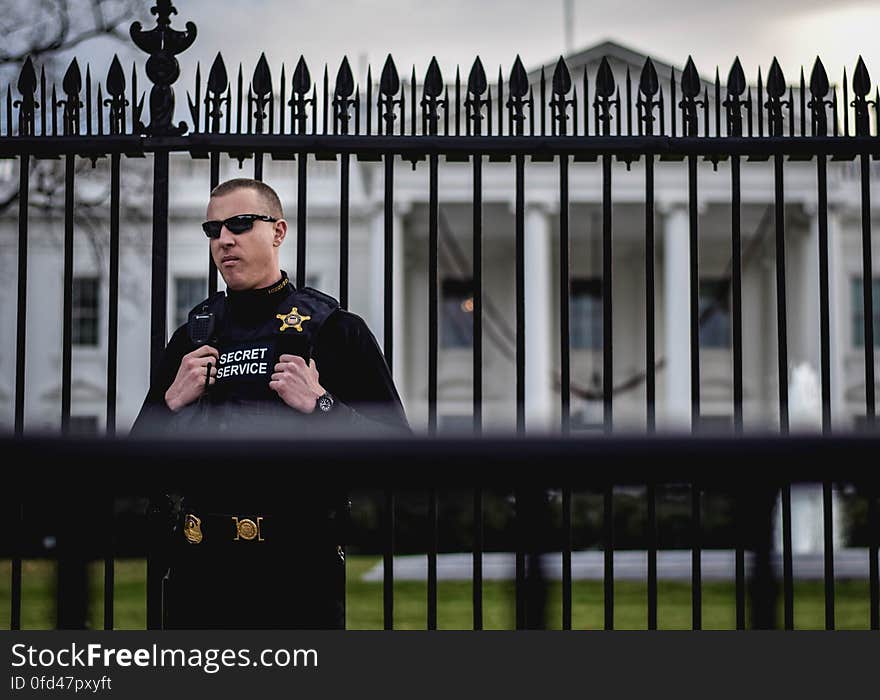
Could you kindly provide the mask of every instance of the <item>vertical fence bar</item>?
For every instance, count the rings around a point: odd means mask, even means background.
[[[296,155],[297,161],[297,259],[296,282],[297,288],[301,288],[306,285],[306,234],[307,196],[307,161],[308,155],[306,151],[301,151]]]
[[[613,485],[608,484],[604,489],[603,494],[604,564],[604,578],[603,582],[604,592],[604,630],[614,630],[614,562],[613,558],[614,536]]]
[[[772,555],[773,507],[776,500],[777,486],[767,483],[760,483],[753,486],[749,497],[748,518],[749,522],[747,529],[754,554],[754,564],[750,583],[752,628],[762,630],[776,629],[777,590],[772,563]]]
[[[478,153],[474,153],[473,158],[473,272],[474,279],[473,352],[472,358],[473,368],[473,418],[474,432],[478,435],[482,433],[482,360],[483,352],[482,333],[483,311],[482,288],[482,225],[483,221],[482,192],[482,156]],[[478,136],[480,132],[480,121],[476,120],[475,130]]]
[[[169,185],[169,150],[160,148],[154,152],[154,162],[151,294],[151,384],[155,383],[162,354],[166,339],[166,322],[168,259],[168,207]],[[162,624],[162,580],[165,574],[160,562],[154,555],[147,558],[147,629],[160,629]]]
[[[697,176],[697,155],[688,155],[689,218],[690,321],[691,408],[692,431],[699,431],[700,411],[700,405],[699,300],[699,266]]]
[[[119,238],[120,186],[120,153],[113,153],[111,157],[110,226],[110,253],[108,295],[108,352],[106,418],[106,430],[108,435],[113,436],[116,430],[117,363],[118,357],[118,313],[119,291]]]
[[[218,271],[209,247],[208,250],[208,295],[212,296],[217,292],[218,286]],[[219,182],[220,153],[217,151],[212,151],[210,155],[210,190],[212,191],[218,186]],[[283,105],[281,111],[283,112]]]
[[[745,630],[746,620],[746,607],[745,550],[747,526],[745,500],[741,491],[737,491],[734,495],[735,501],[736,539],[735,558],[735,592],[736,630]]]
[[[868,493],[869,501],[868,505],[869,543],[869,577],[870,599],[870,629],[875,630],[880,630],[880,565],[878,565],[878,550],[880,550],[880,514],[878,504],[878,491],[875,485]]]
[[[657,539],[656,486],[655,482],[649,482],[646,487],[647,513],[647,608],[647,625],[649,630],[656,630],[658,625],[657,612],[658,593],[657,584],[657,552],[658,544]]]
[[[429,329],[428,347],[429,351],[428,364],[428,378],[429,412],[428,431],[432,436],[437,430],[438,345],[438,308],[439,300],[438,257],[439,235],[438,167],[438,156],[432,153],[429,157],[429,267],[428,312]],[[432,131],[436,123],[432,122]]]
[[[794,629],[794,607],[793,574],[792,531],[791,490],[791,484],[784,484],[781,490],[782,508],[783,587],[784,619],[784,629],[789,630]]]
[[[827,169],[827,160],[825,155],[817,154],[818,216],[819,255],[820,313],[820,334],[822,413],[822,434],[828,434],[831,429],[831,379],[830,356],[830,308],[828,241]]]
[[[525,313],[525,282],[524,259],[524,178],[525,156],[516,154],[515,197],[515,244],[516,266],[515,277],[516,295],[516,434],[523,434],[525,430],[525,326],[526,322]]]
[[[654,210],[654,154],[645,153],[645,189],[646,193],[645,212],[645,242],[646,247],[645,258],[646,292],[645,300],[646,306],[646,341],[646,426],[649,433],[654,433],[656,426],[656,372],[655,341],[655,251]]]
[[[115,582],[115,554],[114,550],[115,542],[115,499],[110,495],[107,500],[107,507],[106,520],[107,525],[106,534],[106,553],[104,559],[104,589],[103,612],[104,621],[103,626],[105,630],[112,630],[114,626],[114,604]]]
[[[692,542],[692,629],[697,630],[702,629],[702,580],[701,559],[702,537],[702,491],[699,483],[693,483],[691,489]]]
[[[117,382],[119,275],[119,235],[120,185],[120,154],[112,153],[111,159],[110,234],[110,259],[108,292],[109,296],[108,333],[107,398],[106,409],[107,413],[106,428],[109,437],[116,433],[116,406]],[[115,559],[114,554],[114,534],[115,530],[114,511],[115,501],[111,496],[108,506],[107,550],[104,560],[104,630],[112,630],[114,625]]]
[[[602,291],[603,317],[603,424],[606,432],[611,432],[613,428],[613,353],[612,300],[612,241],[611,154],[603,154],[602,161],[603,263]],[[604,124],[605,136],[609,133],[607,120]]]
[[[483,488],[475,488],[473,498],[473,535],[474,539],[473,560],[472,598],[473,618],[473,630],[483,630],[483,585],[482,558],[484,542],[483,537]]]
[[[393,490],[386,488],[385,495],[385,545],[383,559],[383,607],[384,629],[391,631],[394,627],[394,572],[395,526],[395,495]]]
[[[11,564],[10,587],[10,630],[21,630],[22,578],[22,564],[24,521],[24,502],[16,502],[12,513],[14,530],[12,542],[13,548]]]
[[[430,489],[429,494],[428,522],[429,528],[429,544],[427,560],[428,566],[427,595],[427,630],[437,630],[437,565],[438,543],[438,494],[436,489]]]
[[[825,630],[833,630],[835,626],[835,593],[834,560],[832,496],[832,481],[824,481],[823,486],[823,516],[824,538],[824,582],[825,604]]]
[[[393,217],[394,155],[387,152],[384,156],[385,190],[384,195],[384,340],[383,347],[385,356],[389,369],[393,369],[393,234]],[[432,410],[429,401],[429,412],[433,410],[436,414],[436,404]]]
[[[871,232],[870,173],[870,154],[864,152],[860,157],[861,212],[863,268],[862,272],[863,286],[865,381],[865,399],[867,423],[867,428],[873,428],[875,413],[874,332],[873,307],[873,270]]]
[[[572,551],[573,545],[571,504],[572,506],[572,489],[566,486],[562,491],[562,528],[563,532],[562,565],[562,630],[572,630]]]
[[[559,158],[560,192],[560,344],[561,380],[560,384],[561,402],[561,427],[563,435],[568,435],[570,431],[570,414],[571,392],[570,366],[570,255],[569,216],[569,156],[563,153]],[[565,125],[564,120],[561,125],[564,135]]]
[[[341,161],[340,196],[340,266],[339,271],[340,303],[343,309],[348,309],[349,285],[349,208],[350,154],[345,153],[340,155]],[[344,134],[347,130],[347,122],[343,122]]]
[[[731,208],[732,224],[732,271],[733,355],[734,405],[734,428],[737,435],[743,432],[743,351],[742,328],[742,256],[741,233],[741,182],[740,157],[735,155],[731,157],[732,204]]]
[[[475,435],[482,434],[482,357],[483,353],[482,334],[483,307],[482,298],[482,270],[483,264],[482,245],[483,223],[482,188],[482,155],[476,151],[472,157],[472,182],[473,186],[472,225],[473,260],[472,264],[474,284],[473,349],[472,359],[473,367],[473,427]],[[472,601],[474,630],[483,630],[483,574],[482,563],[484,542],[483,537],[483,521],[484,517],[483,490],[479,488],[474,490],[473,507],[473,521],[474,535]],[[477,94],[473,110],[473,133],[478,136],[482,134],[481,100]],[[489,120],[489,132],[491,136],[491,93],[489,93],[486,107]],[[468,92],[468,100],[474,99],[471,95],[469,79]]]
[[[30,155],[22,153],[20,157],[19,186],[19,214],[18,218],[19,230],[18,246],[17,297],[16,362],[15,408],[14,431],[16,437],[22,437],[24,424],[25,384],[27,288],[29,184]]]
[[[63,296],[62,367],[61,415],[61,432],[66,435],[69,430],[71,405],[72,344],[73,259],[74,231],[74,203],[75,155],[69,152],[65,157],[65,211],[63,279]]]
[[[778,381],[780,421],[780,431],[784,434],[788,434],[789,424],[788,387],[787,319],[785,257],[785,225],[783,171],[783,155],[777,154],[774,158],[775,192],[775,213],[776,271],[778,365]]]
[[[429,157],[429,244],[430,248],[429,287],[429,433],[433,435],[437,429],[436,402],[437,398],[438,340],[438,292],[439,204],[438,181],[439,155],[432,153]],[[437,579],[438,495],[436,489],[431,489],[429,496],[430,547],[428,552],[427,625],[430,630],[437,629]],[[437,65],[433,60],[425,81],[425,97],[423,103],[426,107],[430,135],[437,135],[437,110],[438,102],[433,90],[439,91],[441,80]],[[445,115],[448,119],[449,103],[447,98],[443,103]],[[416,123],[412,121],[412,134],[416,132]],[[444,133],[449,133],[447,120]],[[401,105],[401,120],[405,114]],[[414,90],[415,85],[413,80],[411,84]]]
[[[515,568],[515,600],[516,630],[522,630],[526,628],[526,583],[525,560],[525,530],[527,526],[525,512],[525,494],[523,489],[517,489],[514,494],[515,508],[515,537],[516,541]]]

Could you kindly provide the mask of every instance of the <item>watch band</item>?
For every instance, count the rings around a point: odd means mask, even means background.
[[[328,413],[332,411],[335,406],[335,400],[329,392],[326,392],[316,399],[316,410],[317,410],[323,413]]]

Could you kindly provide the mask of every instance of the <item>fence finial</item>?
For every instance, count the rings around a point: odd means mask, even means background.
[[[196,38],[197,30],[196,25],[191,21],[186,23],[186,31],[179,31],[170,29],[170,15],[178,13],[169,0],[157,0],[157,4],[151,8],[151,13],[157,16],[157,26],[147,32],[143,30],[140,22],[134,21],[130,28],[130,34],[133,41],[139,48],[150,55],[146,64],[146,72],[153,84],[150,95],[150,107],[151,123],[145,127],[139,120],[134,129],[140,133],[153,136],[162,135],[181,135],[186,133],[188,126],[182,121],[176,126],[172,125],[175,102],[172,85],[180,76],[180,66],[175,56],[190,47]]]

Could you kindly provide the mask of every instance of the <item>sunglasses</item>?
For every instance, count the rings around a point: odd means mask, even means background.
[[[265,215],[251,214],[241,214],[226,219],[222,221],[206,221],[201,225],[207,237],[212,239],[216,239],[220,237],[221,231],[224,225],[232,234],[240,234],[252,229],[255,220],[271,222],[277,222],[278,218]]]

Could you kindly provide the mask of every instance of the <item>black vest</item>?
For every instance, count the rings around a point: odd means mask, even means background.
[[[220,353],[216,381],[201,400],[183,409],[178,415],[187,429],[234,431],[244,434],[262,433],[281,436],[295,424],[312,418],[287,406],[268,385],[281,354],[299,355],[308,363],[312,357],[321,327],[340,306],[334,298],[310,288],[295,289],[287,283],[288,291],[249,298],[245,304],[228,298],[224,292],[219,292],[195,307],[190,313],[190,324],[196,314],[214,313],[214,331],[208,341]]]

